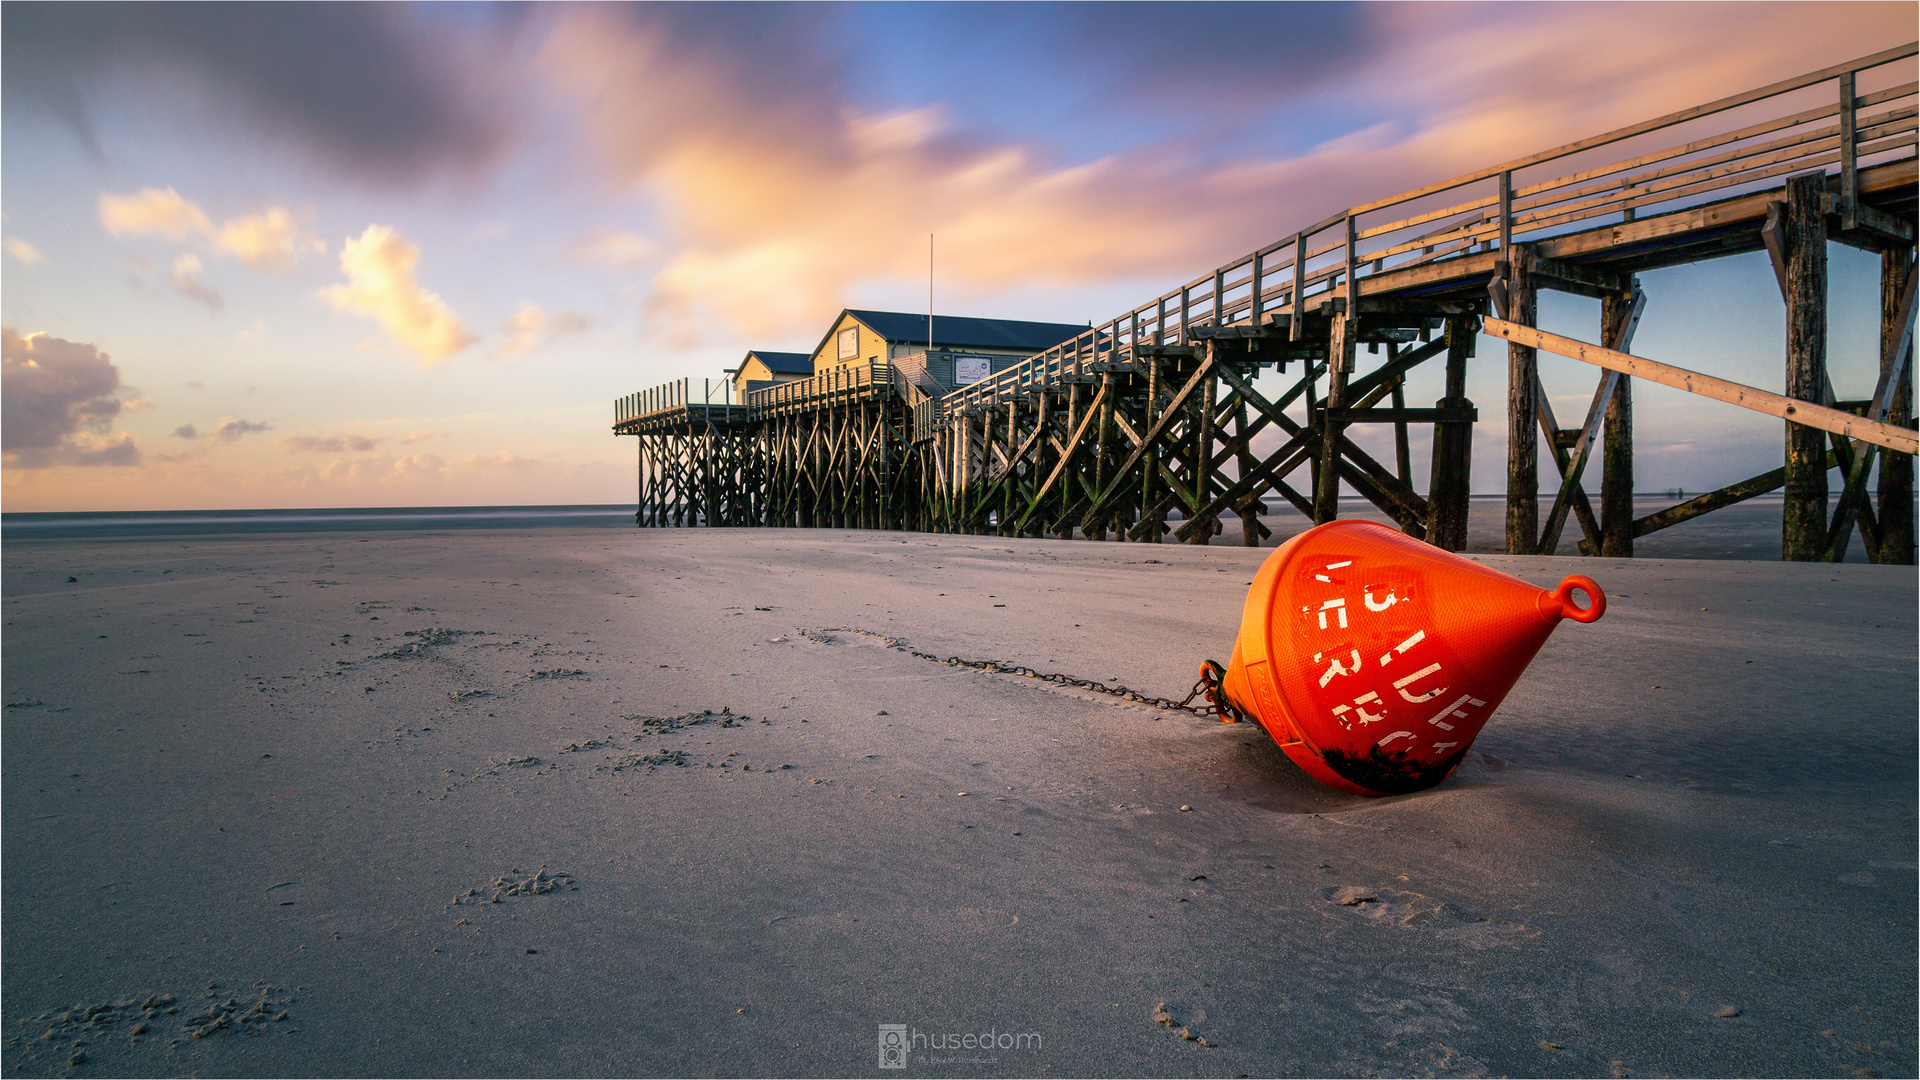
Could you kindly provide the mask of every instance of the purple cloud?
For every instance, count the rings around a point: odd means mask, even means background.
[[[21,336],[11,327],[0,328],[0,451],[9,467],[40,468],[62,465],[139,465],[142,457],[132,436],[106,437],[122,408],[120,374],[108,356],[90,344],[69,341],[38,333]]]

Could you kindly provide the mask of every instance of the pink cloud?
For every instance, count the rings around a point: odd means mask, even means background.
[[[543,53],[548,77],[579,103],[592,152],[617,182],[660,205],[667,226],[647,313],[651,330],[685,345],[720,325],[749,338],[792,336],[814,329],[864,284],[924,281],[927,234],[938,234],[941,278],[962,295],[1001,292],[1023,286],[1078,286],[1141,276],[1182,280],[1339,209],[1875,50],[1911,36],[1912,6],[1892,5],[1409,5],[1366,8],[1375,49],[1352,60],[1322,94],[1282,106],[1301,111],[1344,100],[1371,123],[1294,155],[1263,154],[1255,141],[1240,155],[1204,159],[1178,137],[1081,162],[1056,162],[1046,149],[956,129],[939,105],[886,113],[863,112],[838,97],[834,80],[765,77],[726,35],[690,35],[667,19],[575,8],[557,20]]]

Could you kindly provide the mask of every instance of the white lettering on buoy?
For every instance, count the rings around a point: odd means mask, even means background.
[[[1455,725],[1444,722],[1447,718],[1469,719],[1468,714],[1462,706],[1480,707],[1486,705],[1483,700],[1473,698],[1467,694],[1462,694],[1427,722],[1445,731],[1452,731]]]
[[[1409,731],[1396,731],[1386,736],[1379,740],[1376,746],[1383,747],[1388,743],[1395,739],[1403,737],[1412,738],[1413,733]]]
[[[1376,603],[1370,588],[1364,591],[1363,599],[1368,609],[1375,612],[1386,610],[1401,600],[1391,588],[1388,592],[1383,602]]]
[[[1349,669],[1336,657],[1330,661],[1330,666],[1319,679],[1319,686],[1324,689],[1334,677],[1354,674],[1360,671],[1364,664],[1357,648],[1350,651],[1350,656],[1353,666]],[[1315,654],[1316,663],[1322,654]]]
[[[1338,626],[1345,629],[1348,625],[1348,621],[1344,597],[1324,602],[1318,612],[1320,629],[1329,629],[1328,616],[1329,609],[1338,613]]]
[[[1395,682],[1393,686],[1405,700],[1411,703],[1422,703],[1438,696],[1446,691],[1446,687],[1442,686],[1422,695],[1416,696],[1408,692],[1404,687],[1426,676],[1441,670],[1441,664],[1435,663]],[[1321,685],[1324,687],[1326,681],[1323,677]]]
[[[1379,662],[1383,665],[1389,663],[1395,654],[1403,654],[1425,638],[1424,630],[1418,630],[1388,653],[1382,655]],[[1372,606],[1369,599],[1369,606]]]
[[[1345,729],[1352,730],[1352,724],[1347,721],[1346,714],[1350,712],[1356,712],[1358,716],[1358,723],[1363,726],[1384,719],[1387,713],[1383,705],[1379,713],[1370,713],[1361,706],[1368,703],[1377,703],[1381,700],[1378,694],[1371,691],[1355,699],[1351,705],[1339,705],[1334,707],[1332,711],[1335,718]]]

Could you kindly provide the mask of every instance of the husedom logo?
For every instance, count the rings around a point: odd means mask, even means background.
[[[984,1032],[919,1032],[908,1025],[880,1024],[878,1028],[879,1067],[883,1069],[905,1069],[910,1053],[934,1051],[1021,1051],[1036,1052],[1043,1049],[1043,1037],[1035,1032],[1013,1033],[990,1029]]]

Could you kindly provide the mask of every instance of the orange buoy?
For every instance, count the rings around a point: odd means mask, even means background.
[[[1605,595],[1590,578],[1573,574],[1550,592],[1373,523],[1346,519],[1318,526],[1287,541],[1266,560],[1249,590],[1238,640],[1224,672],[1211,660],[1201,670],[1209,695],[1225,716],[1256,718],[1297,765],[1331,787],[1366,795],[1400,794],[1436,785],[1456,768],[1482,728],[1562,618],[1592,623],[1606,611]],[[1573,593],[1585,593],[1587,606],[1576,606]]]

